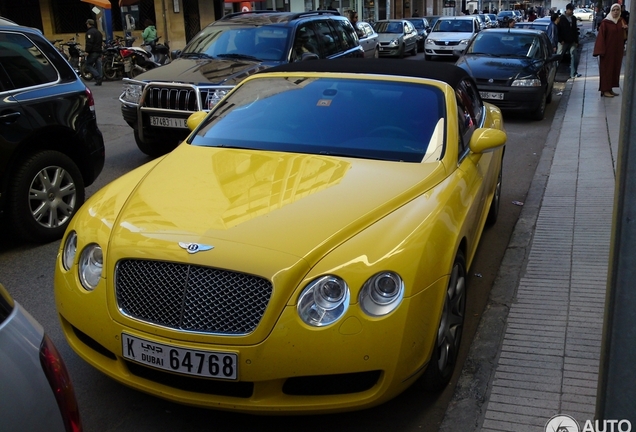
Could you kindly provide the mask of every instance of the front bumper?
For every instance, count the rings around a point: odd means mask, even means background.
[[[402,46],[400,45],[394,47],[392,46],[386,46],[380,45],[380,48],[379,55],[383,57],[388,57],[399,56],[400,54],[404,54],[404,51],[402,51]]]
[[[545,87],[513,87],[487,86],[480,85],[478,89],[484,101],[492,103],[502,110],[507,111],[526,111],[531,112],[535,110],[541,105],[543,95],[545,92]],[[493,93],[503,95],[503,99],[498,99],[484,98],[484,93]]]
[[[106,306],[108,294],[103,283],[90,293],[80,290],[73,283],[74,276],[57,271],[55,284],[56,302],[64,334],[71,347],[86,361],[107,375],[123,384],[153,395],[187,405],[251,413],[324,413],[366,408],[382,403],[396,396],[408,387],[420,376],[427,364],[435,339],[439,316],[422,312],[441,309],[447,279],[440,280],[414,297],[406,298],[397,310],[385,317],[372,319],[363,314],[357,305],[352,305],[346,316],[332,326],[315,328],[304,325],[299,318],[295,306],[289,305],[284,308],[270,333],[260,342],[242,345],[240,337],[229,337],[190,335],[184,332],[169,331],[141,323],[130,326],[121,324],[121,317],[111,317]],[[238,379],[234,382],[178,375],[128,361],[123,357],[122,332],[154,342],[195,350],[208,350],[237,353],[238,357]]]

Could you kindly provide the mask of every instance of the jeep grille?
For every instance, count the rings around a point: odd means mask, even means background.
[[[253,275],[207,267],[169,262],[129,259],[118,262],[115,272],[115,287],[117,303],[123,314],[142,321],[178,330],[228,335],[243,335],[251,333],[256,328],[262,317],[272,294],[272,284],[267,280]]]
[[[142,106],[152,108],[195,112],[201,109],[198,107],[203,107],[208,95],[208,90],[200,90],[200,105],[197,101],[197,93],[195,89],[191,88],[182,88],[154,87],[150,86],[147,90],[146,96]]]

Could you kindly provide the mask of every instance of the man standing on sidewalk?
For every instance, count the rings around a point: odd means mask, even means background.
[[[573,14],[574,6],[572,3],[568,3],[564,14],[560,18],[558,25],[558,31],[559,41],[558,54],[563,54],[567,52],[570,54],[570,74],[571,78],[579,77],[582,75],[577,72],[579,59],[578,56],[579,31],[577,25],[577,19]]]
[[[89,18],[86,22],[88,29],[85,36],[86,39],[85,44],[85,49],[87,53],[86,67],[93,75],[96,81],[95,86],[102,86],[102,64],[101,59],[103,51],[103,38],[101,33],[95,26],[95,21]]]

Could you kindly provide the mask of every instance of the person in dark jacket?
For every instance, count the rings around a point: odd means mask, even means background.
[[[102,72],[102,64],[101,59],[103,51],[103,37],[100,31],[95,26],[95,21],[89,18],[86,22],[88,29],[85,36],[85,51],[87,52],[86,67],[92,74],[96,81],[95,86],[101,86],[103,77]]]
[[[557,28],[559,40],[558,54],[563,54],[567,52],[570,54],[570,77],[574,78],[582,76],[577,72],[579,59],[578,56],[579,32],[576,18],[573,14],[574,6],[572,3],[567,3],[565,13],[561,15]]]

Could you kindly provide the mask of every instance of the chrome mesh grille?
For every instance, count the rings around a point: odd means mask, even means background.
[[[247,274],[206,267],[159,261],[137,260],[122,260],[117,265],[115,273],[115,287],[118,306],[125,315],[147,322],[179,330],[219,334],[239,335],[251,333],[260,322],[272,294],[272,286],[268,280]]]
[[[143,103],[143,107],[195,112],[199,110],[199,105],[197,102],[197,92],[192,88],[151,87],[147,89],[147,93]],[[208,96],[208,90],[200,90],[201,104],[202,108]]]

